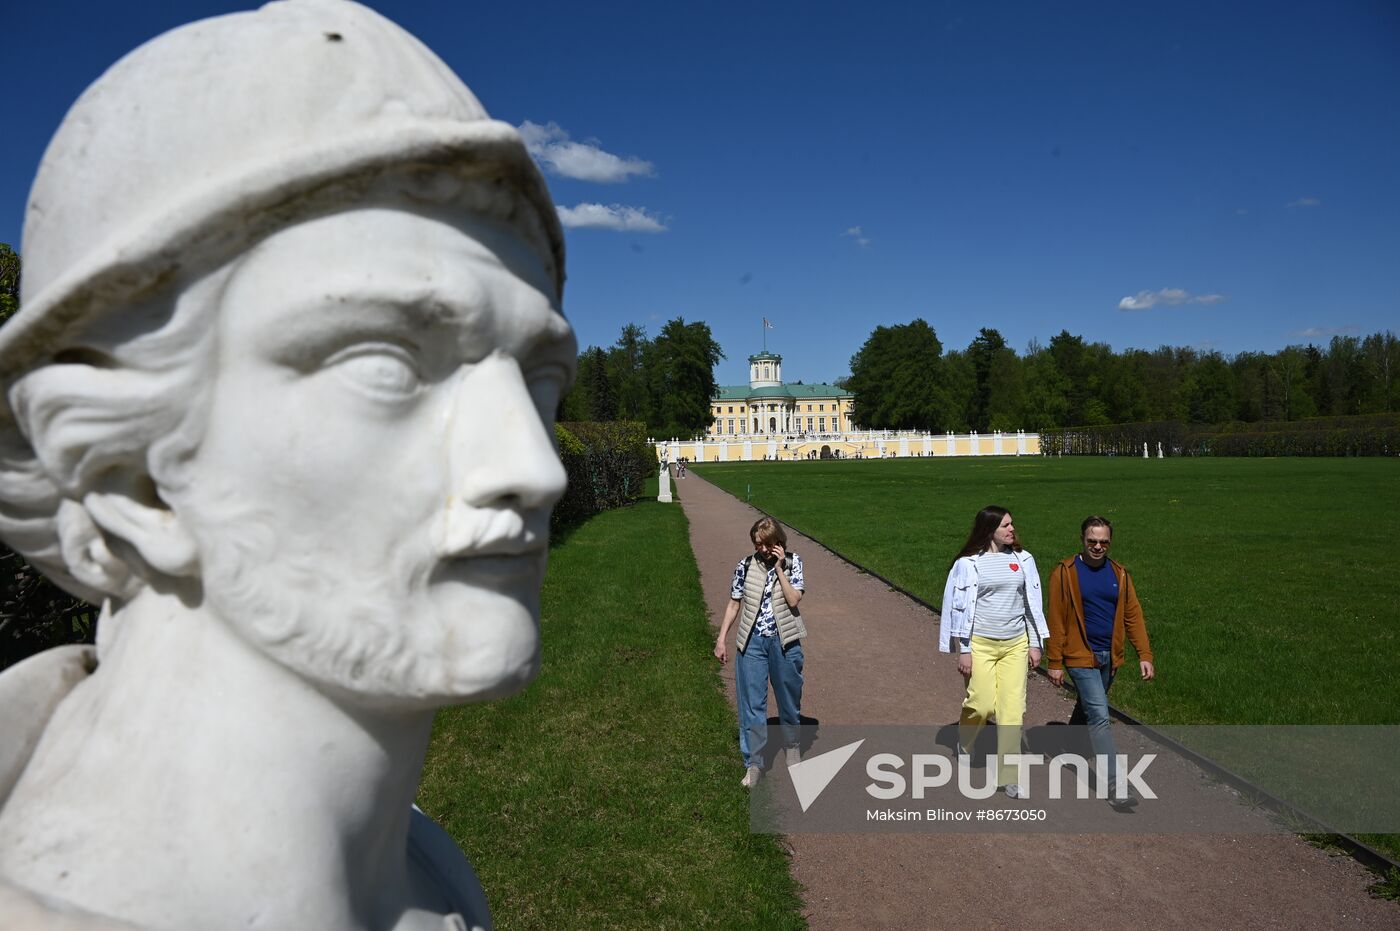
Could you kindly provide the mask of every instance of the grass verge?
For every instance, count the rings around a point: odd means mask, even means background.
[[[1392,670],[1400,652],[1396,576],[1386,553],[1400,532],[1400,463],[1387,459],[1035,459],[912,459],[875,461],[704,465],[704,476],[740,497],[752,485],[753,503],[934,604],[940,603],[947,569],[979,508],[993,502],[1009,507],[1045,578],[1057,560],[1076,552],[1079,522],[1091,512],[1109,517],[1116,525],[1112,555],[1132,571],[1152,637],[1159,677],[1155,683],[1140,683],[1134,666],[1125,667],[1113,689],[1114,702],[1156,724],[1400,724],[1400,694]]]
[[[709,654],[713,641],[681,508],[647,502],[597,515],[553,547],[543,600],[543,669],[526,693],[501,703],[445,709],[437,716],[418,804],[457,839],[472,861],[488,894],[498,929],[581,927],[602,929],[803,928],[799,894],[778,839],[749,832],[747,799],[741,787],[732,713],[723,699]]]

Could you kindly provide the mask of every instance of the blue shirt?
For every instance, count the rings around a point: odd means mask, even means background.
[[[1098,569],[1088,566],[1081,556],[1076,556],[1076,567],[1082,603],[1084,608],[1086,633],[1090,649],[1099,652],[1111,650],[1119,591],[1117,578],[1107,559]]]
[[[775,636],[777,632],[775,619],[772,606],[772,594],[775,588],[781,587],[776,584],[777,571],[776,566],[768,571],[763,594],[752,632],[753,635],[768,637]],[[790,552],[786,555],[791,561],[791,566],[788,572],[789,581],[797,591],[806,591],[802,559],[796,553]],[[736,601],[743,599],[747,557],[737,564],[731,587],[731,598]],[[761,568],[763,564],[755,558],[752,567]]]

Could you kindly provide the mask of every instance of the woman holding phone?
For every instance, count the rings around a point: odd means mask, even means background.
[[[786,549],[788,539],[782,527],[770,517],[762,517],[750,528],[749,537],[755,551],[739,561],[732,578],[729,601],[714,648],[714,655],[723,665],[728,659],[727,639],[733,623],[738,620],[735,670],[740,749],[747,770],[742,783],[746,788],[755,788],[762,776],[763,753],[767,735],[767,697],[770,680],[776,698],[788,766],[800,761],[798,742],[804,659],[802,640],[807,634],[798,606],[806,586],[802,558]]]
[[[1028,671],[1038,666],[1048,632],[1043,610],[1041,584],[1034,559],[1018,538],[1010,512],[993,504],[977,512],[968,539],[951,565],[944,591],[939,640],[940,652],[958,652],[958,669],[967,683],[959,724],[959,755],[971,747],[984,724],[994,715],[997,726],[997,785],[1013,798],[1025,798],[1024,787],[1015,782],[1016,769],[1004,759],[1020,750],[1020,731],[1026,703],[1026,682]]]

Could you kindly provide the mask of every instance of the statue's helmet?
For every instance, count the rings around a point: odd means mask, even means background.
[[[514,127],[490,118],[475,96],[438,57],[401,28],[351,0],[280,0],[253,11],[198,21],[157,37],[114,64],[75,103],[50,143],[31,191],[24,227],[21,311],[0,330],[0,382],[6,384],[62,347],[63,339],[102,314],[227,261],[270,233],[302,218],[351,205],[387,176],[399,174],[442,187],[494,191],[499,212],[534,246],[559,291],[563,281],[563,236],[546,185]]]

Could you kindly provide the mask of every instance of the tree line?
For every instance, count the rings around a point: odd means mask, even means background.
[[[656,438],[690,437],[704,432],[713,420],[709,404],[717,389],[713,371],[724,355],[706,322],[689,322],[679,317],[666,323],[655,338],[649,338],[644,327],[636,324],[625,324],[617,341],[607,349],[591,345],[579,354],[576,384],[562,402],[559,414],[560,421],[639,421],[646,424],[650,434]]]
[[[1119,352],[1063,330],[1044,345],[1034,341],[1018,355],[997,330],[984,327],[965,349],[945,352],[932,326],[918,318],[907,324],[877,327],[851,360],[851,375],[840,384],[855,394],[854,419],[862,428],[955,431],[1033,430],[1155,421],[1202,423],[1294,421],[1314,417],[1400,412],[1400,342],[1390,330],[1365,336],[1335,335],[1326,346],[1290,346],[1273,353],[1244,352],[1229,357],[1218,352],[1166,346],[1153,350],[1129,349]]]

